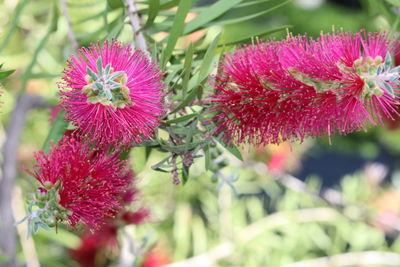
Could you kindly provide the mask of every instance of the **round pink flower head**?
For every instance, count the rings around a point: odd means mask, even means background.
[[[371,125],[381,124],[384,117],[393,119],[393,114],[397,114],[396,107],[399,103],[397,94],[400,82],[400,67],[394,67],[393,57],[399,54],[399,41],[389,39],[386,33],[366,33],[362,31],[357,33],[341,33],[323,34],[316,40],[303,36],[289,36],[284,40],[278,41],[270,40],[243,47],[227,55],[220,68],[220,72],[214,83],[215,93],[210,96],[214,105],[211,110],[217,113],[213,120],[217,126],[216,133],[224,133],[226,140],[232,140],[238,144],[248,143],[261,145],[289,140],[303,140],[307,137],[315,137],[325,134],[329,136],[335,133],[344,134],[363,129]]]
[[[163,85],[161,81],[162,77],[156,65],[150,62],[146,55],[139,50],[132,51],[129,45],[125,46],[115,40],[111,42],[106,41],[102,46],[98,44],[79,50],[77,56],[72,56],[64,72],[62,87],[66,90],[61,91],[61,103],[66,112],[66,118],[79,128],[92,141],[99,145],[128,146],[132,143],[139,143],[151,137],[159,122],[158,117],[163,114],[162,93]]]
[[[37,152],[35,156],[37,163],[31,173],[40,183],[38,190],[30,204],[30,214],[27,220],[34,225],[44,225],[53,226],[58,222],[64,222],[75,228],[78,224],[82,224],[92,231],[98,230],[104,223],[106,218],[114,217],[121,208],[120,197],[128,190],[132,180],[132,172],[128,167],[127,162],[119,159],[120,153],[109,154],[104,151],[93,150],[85,143],[80,142],[72,136],[65,136],[59,142],[58,146],[52,145],[51,151],[47,154],[42,151]]]

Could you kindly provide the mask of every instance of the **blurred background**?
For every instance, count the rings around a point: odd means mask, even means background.
[[[151,167],[165,156],[163,152],[153,151],[148,158],[144,147],[134,148],[130,154],[140,192],[140,203],[149,210],[150,214],[143,224],[126,226],[118,232],[118,245],[98,247],[81,241],[79,234],[60,228],[57,233],[42,231],[32,238],[25,239],[25,224],[18,226],[17,260],[19,266],[107,266],[139,266],[148,267],[165,266],[283,266],[290,267],[359,266],[400,266],[400,120],[386,122],[383,126],[344,136],[333,136],[330,143],[327,137],[309,139],[302,143],[274,145],[256,149],[248,147],[241,148],[243,162],[227,152],[218,157],[215,163],[222,167],[218,175],[204,169],[204,158],[195,159],[187,184],[173,185],[170,173],[155,172]],[[2,81],[0,143],[7,143],[6,132],[17,97],[23,92],[42,97],[52,104],[57,94],[57,86],[67,58],[74,51],[76,44],[67,40],[71,27],[80,46],[110,38],[128,42],[132,40],[132,31],[123,14],[124,8],[119,1],[83,0],[54,1],[50,0],[0,0],[0,63],[4,64],[2,69],[16,69],[12,75]],[[333,29],[347,31],[397,31],[399,26],[400,0],[306,0],[280,1],[244,0],[239,8],[233,8],[202,29],[180,37],[177,50],[185,50],[190,43],[198,43],[200,47],[207,47],[216,31],[222,30],[223,34],[218,43],[230,50],[235,44],[252,42],[251,37],[268,38],[285,38],[287,28],[294,34],[305,34],[316,37],[322,32],[329,32]],[[36,108],[28,111],[17,154],[17,175],[12,204],[15,219],[23,218],[25,213],[24,201],[26,194],[36,188],[35,180],[22,170],[33,166],[33,152],[41,148],[52,125],[50,108]],[[150,42],[163,44],[175,14],[177,0],[176,4],[159,12],[153,25],[147,29],[146,35]],[[190,21],[205,7],[217,1],[197,0],[186,19]],[[138,1],[139,12],[145,21],[150,1]],[[69,16],[62,11],[64,3]],[[5,256],[0,252],[0,265]]]

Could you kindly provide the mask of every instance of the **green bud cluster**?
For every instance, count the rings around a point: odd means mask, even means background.
[[[127,74],[123,71],[114,71],[110,63],[103,69],[102,60],[100,56],[97,61],[97,73],[92,70],[88,67],[87,70],[87,74],[85,78],[87,85],[83,88],[83,92],[85,92],[88,98],[86,102],[93,103],[100,103],[104,105],[108,105],[112,106],[116,108],[123,108],[133,104],[130,98],[129,94],[129,90],[126,85],[127,81]]]
[[[363,96],[368,98],[374,96],[381,97],[385,91],[394,97],[394,90],[392,86],[393,83],[399,83],[400,74],[400,67],[393,67],[393,63],[391,55],[387,53],[385,60],[380,56],[373,58],[369,56],[365,58],[361,57],[354,61],[353,65],[357,72],[364,81]]]
[[[60,222],[67,220],[69,216],[73,213],[59,204],[60,200],[60,196],[58,192],[60,185],[59,183],[53,184],[50,182],[46,182],[43,187],[38,189],[34,195],[30,198],[29,202],[28,211],[28,215],[16,224],[26,221],[28,222],[28,235],[29,237],[32,233],[36,234],[39,228],[42,228],[46,230],[50,230],[50,228],[55,227],[59,221]]]

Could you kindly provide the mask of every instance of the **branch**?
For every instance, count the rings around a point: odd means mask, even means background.
[[[136,48],[141,50],[147,54],[148,55],[150,55],[145,38],[141,30],[139,14],[138,16],[138,10],[136,6],[135,0],[125,0],[125,2],[127,6],[127,13],[129,17],[133,32],[134,39],[134,43]]]
[[[2,266],[7,267],[16,266],[16,245],[14,221],[11,202],[14,185],[17,173],[17,151],[21,135],[24,127],[26,115],[29,110],[34,108],[47,106],[44,102],[42,97],[24,94],[17,98],[15,107],[10,118],[5,141],[2,153],[3,160],[2,171],[3,176],[0,182],[0,247],[2,254],[4,254],[8,260]]]
[[[61,11],[66,20],[67,24],[67,34],[71,44],[73,50],[76,51],[79,47],[79,43],[78,45],[77,39],[74,33],[72,28],[72,24],[71,19],[69,15],[66,0],[60,0]]]

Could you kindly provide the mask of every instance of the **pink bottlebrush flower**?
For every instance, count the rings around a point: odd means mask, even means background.
[[[61,95],[61,103],[66,112],[66,118],[98,145],[129,146],[131,142],[139,143],[151,137],[159,122],[158,117],[163,114],[162,93],[163,85],[161,81],[162,77],[156,65],[150,62],[144,53],[139,50],[132,51],[130,46],[125,46],[116,41],[106,42],[101,47],[100,44],[80,49],[77,56],[72,56],[67,63],[68,67],[64,71]]]
[[[214,84],[215,92],[211,97],[214,106],[211,110],[216,112],[216,116],[212,119],[217,125],[216,135],[223,132],[227,140],[234,140],[237,144],[248,143],[258,145],[272,143],[278,144],[286,140],[302,140],[307,137],[314,137],[326,134],[330,136],[336,132],[343,134],[367,128],[370,125],[382,124],[383,117],[393,119],[393,114],[397,114],[396,107],[399,103],[397,94],[400,78],[400,68],[394,67],[392,58],[399,54],[399,41],[390,40],[385,33],[341,33],[323,34],[316,40],[304,36],[292,37],[279,41],[271,40],[246,46],[228,55],[222,63]]]
[[[119,152],[110,155],[103,151],[90,150],[89,146],[70,135],[62,138],[57,146],[52,146],[51,151],[46,155],[42,150],[35,154],[37,162],[31,174],[42,184],[36,196],[36,201],[32,203],[42,209],[35,213],[31,218],[37,217],[43,222],[51,226],[58,222],[66,222],[74,228],[80,223],[84,224],[91,231],[98,230],[106,218],[114,217],[121,208],[120,197],[130,186],[132,179],[132,173],[129,169],[126,161],[119,160]]]

